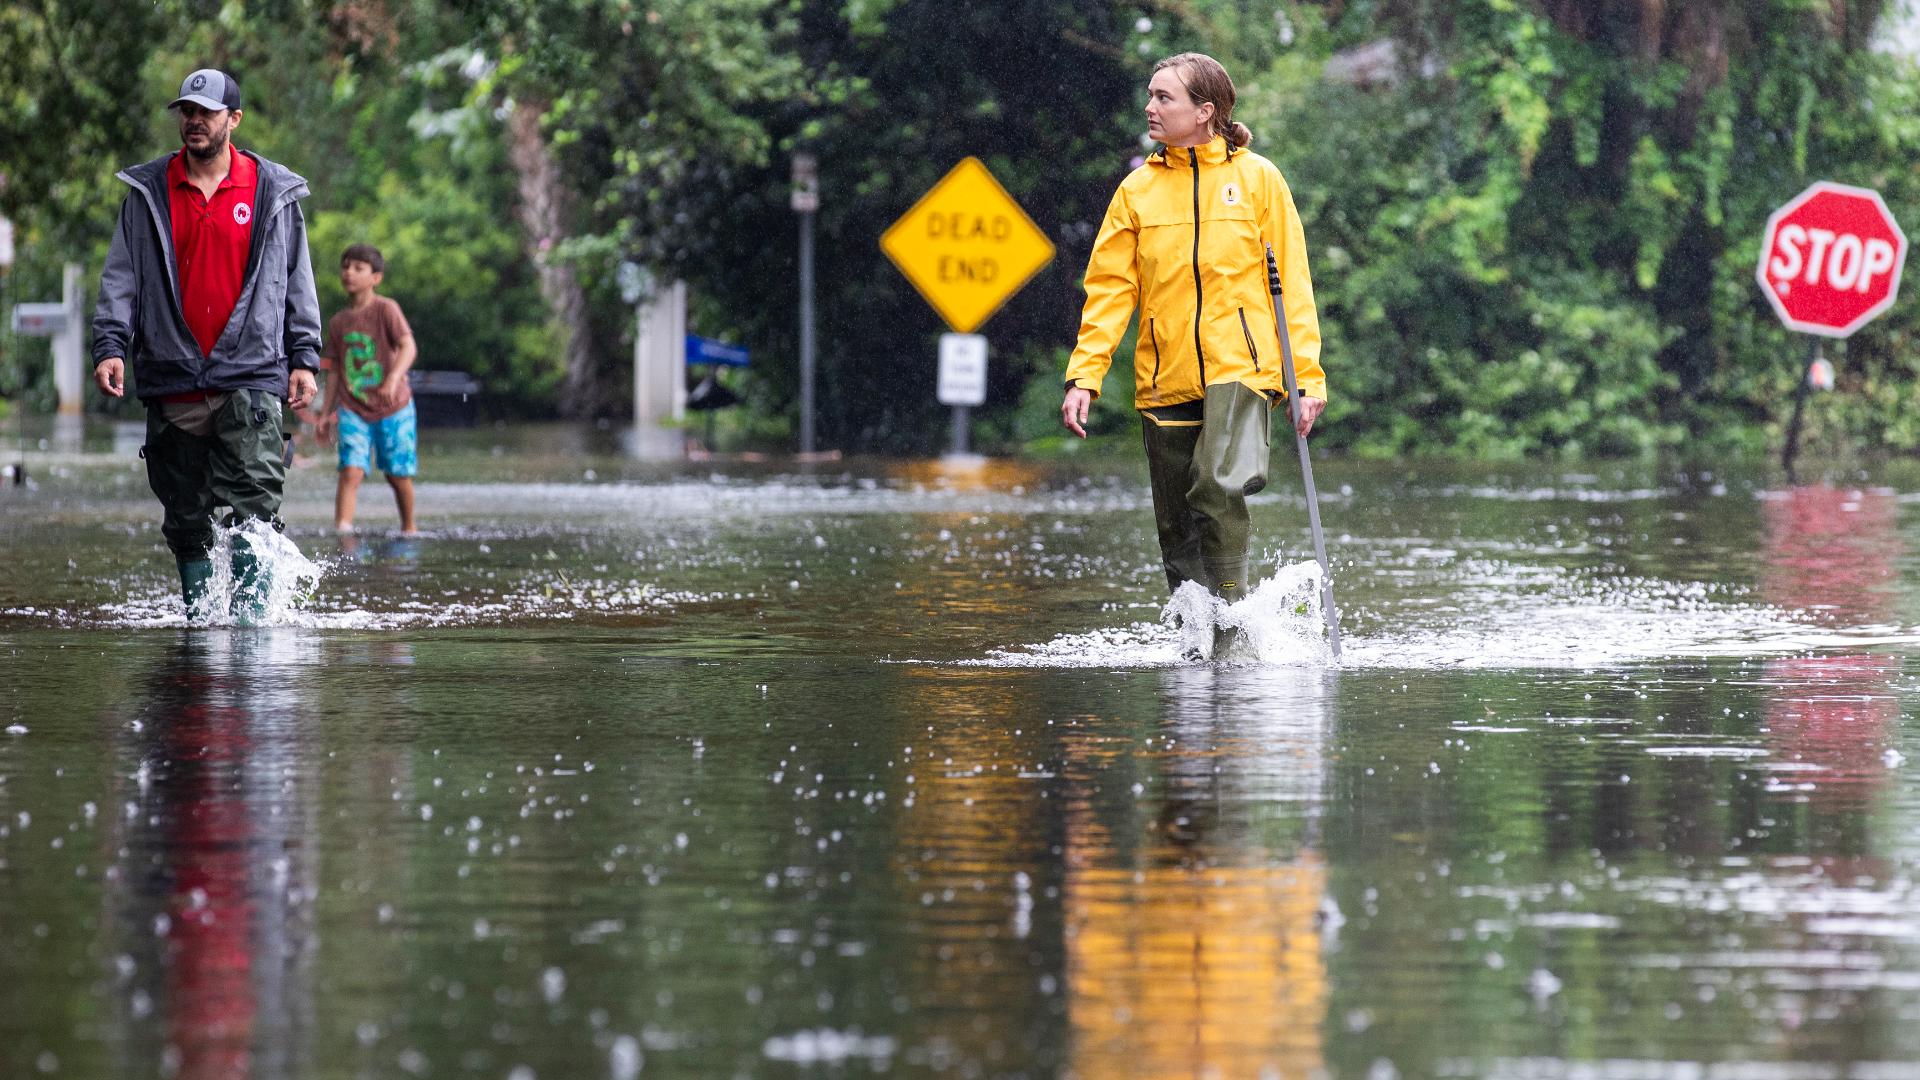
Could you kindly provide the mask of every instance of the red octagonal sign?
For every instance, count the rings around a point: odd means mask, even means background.
[[[1823,181],[1815,183],[1770,215],[1755,276],[1780,319],[1792,330],[1845,339],[1894,303],[1908,243],[1880,195],[1872,190]]]

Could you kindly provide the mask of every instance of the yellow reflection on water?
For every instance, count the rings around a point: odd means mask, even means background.
[[[1069,1017],[1074,1036],[1073,1075],[1080,1077],[1198,1077],[1311,1076],[1324,1066],[1321,1026],[1326,1010],[1326,979],[1317,920],[1327,874],[1319,856],[1309,851],[1287,865],[1268,867],[1159,867],[1145,870],[1087,869],[1070,871],[1065,896]]]
[[[1220,686],[1210,673],[1169,673],[1165,718],[1129,756],[1153,761],[1159,789],[1137,794],[1139,808],[1155,812],[1114,819],[1108,788],[1114,763],[1102,750],[1071,756],[1068,769],[1077,789],[1066,805],[1062,912],[1071,1045],[1069,1076],[1081,1078],[1317,1077],[1325,1073],[1322,1031],[1328,996],[1321,923],[1328,874],[1309,823],[1288,837],[1249,822],[1232,808],[1274,802],[1294,805],[1305,822],[1324,780],[1324,728],[1330,703],[1322,686],[1302,684],[1285,690],[1241,682]]]
[[[886,473],[896,479],[938,490],[972,491],[985,490],[1013,491],[1038,484],[1047,474],[1036,463],[1013,459],[964,456],[905,460],[890,464]]]

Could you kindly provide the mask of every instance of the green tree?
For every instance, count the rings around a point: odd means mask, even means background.
[[[1675,445],[1761,446],[1798,369],[1801,347],[1777,327],[1751,281],[1764,216],[1816,175],[1881,187],[1899,215],[1915,221],[1915,124],[1900,104],[1914,98],[1911,62],[1865,48],[1881,4],[1562,3],[1483,0],[1449,4],[1385,1],[1333,8],[1295,5],[1301,43],[1255,80],[1247,111],[1279,136],[1270,152],[1294,180],[1315,249],[1336,399],[1325,437],[1375,454],[1434,449],[1505,457],[1540,452],[1639,452]],[[1849,348],[1855,389],[1833,413],[1869,444],[1915,447],[1907,350],[1885,347],[1913,335],[1912,302],[1905,302]],[[1397,61],[1359,86],[1324,79],[1324,61],[1336,50],[1391,42]]]
[[[518,211],[542,290],[565,344],[565,376],[559,388],[561,411],[572,416],[605,415],[620,408],[622,349],[632,318],[615,285],[621,261],[668,265],[709,226],[695,215],[713,188],[734,189],[737,172],[765,164],[772,140],[757,113],[806,92],[805,71],[789,45],[795,26],[794,6],[774,0],[671,0],[643,5],[632,0],[488,0],[475,6],[467,24],[473,43],[497,62],[475,86],[475,100],[499,106],[507,115],[508,158],[517,179]]]

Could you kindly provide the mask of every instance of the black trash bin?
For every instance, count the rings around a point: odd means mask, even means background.
[[[415,404],[417,422],[420,426],[471,427],[478,422],[478,400],[481,388],[479,380],[466,372],[447,370],[416,370],[409,371],[408,377]]]

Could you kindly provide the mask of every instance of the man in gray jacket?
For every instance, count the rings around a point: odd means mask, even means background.
[[[164,506],[163,535],[177,560],[189,619],[203,622],[219,610],[210,597],[215,508],[225,505],[233,534],[233,617],[244,625],[262,616],[267,588],[247,523],[259,521],[277,530],[285,476],[280,401],[301,409],[315,397],[321,326],[300,200],[310,193],[305,180],[281,166],[230,144],[242,116],[239,85],[229,74],[208,67],[189,74],[169,108],[178,116],[182,149],[115,174],[132,188],[122,205],[102,279],[92,328],[95,385],[113,398],[125,395],[129,359],[134,390],[147,407],[147,439],[142,451],[151,487]]]

